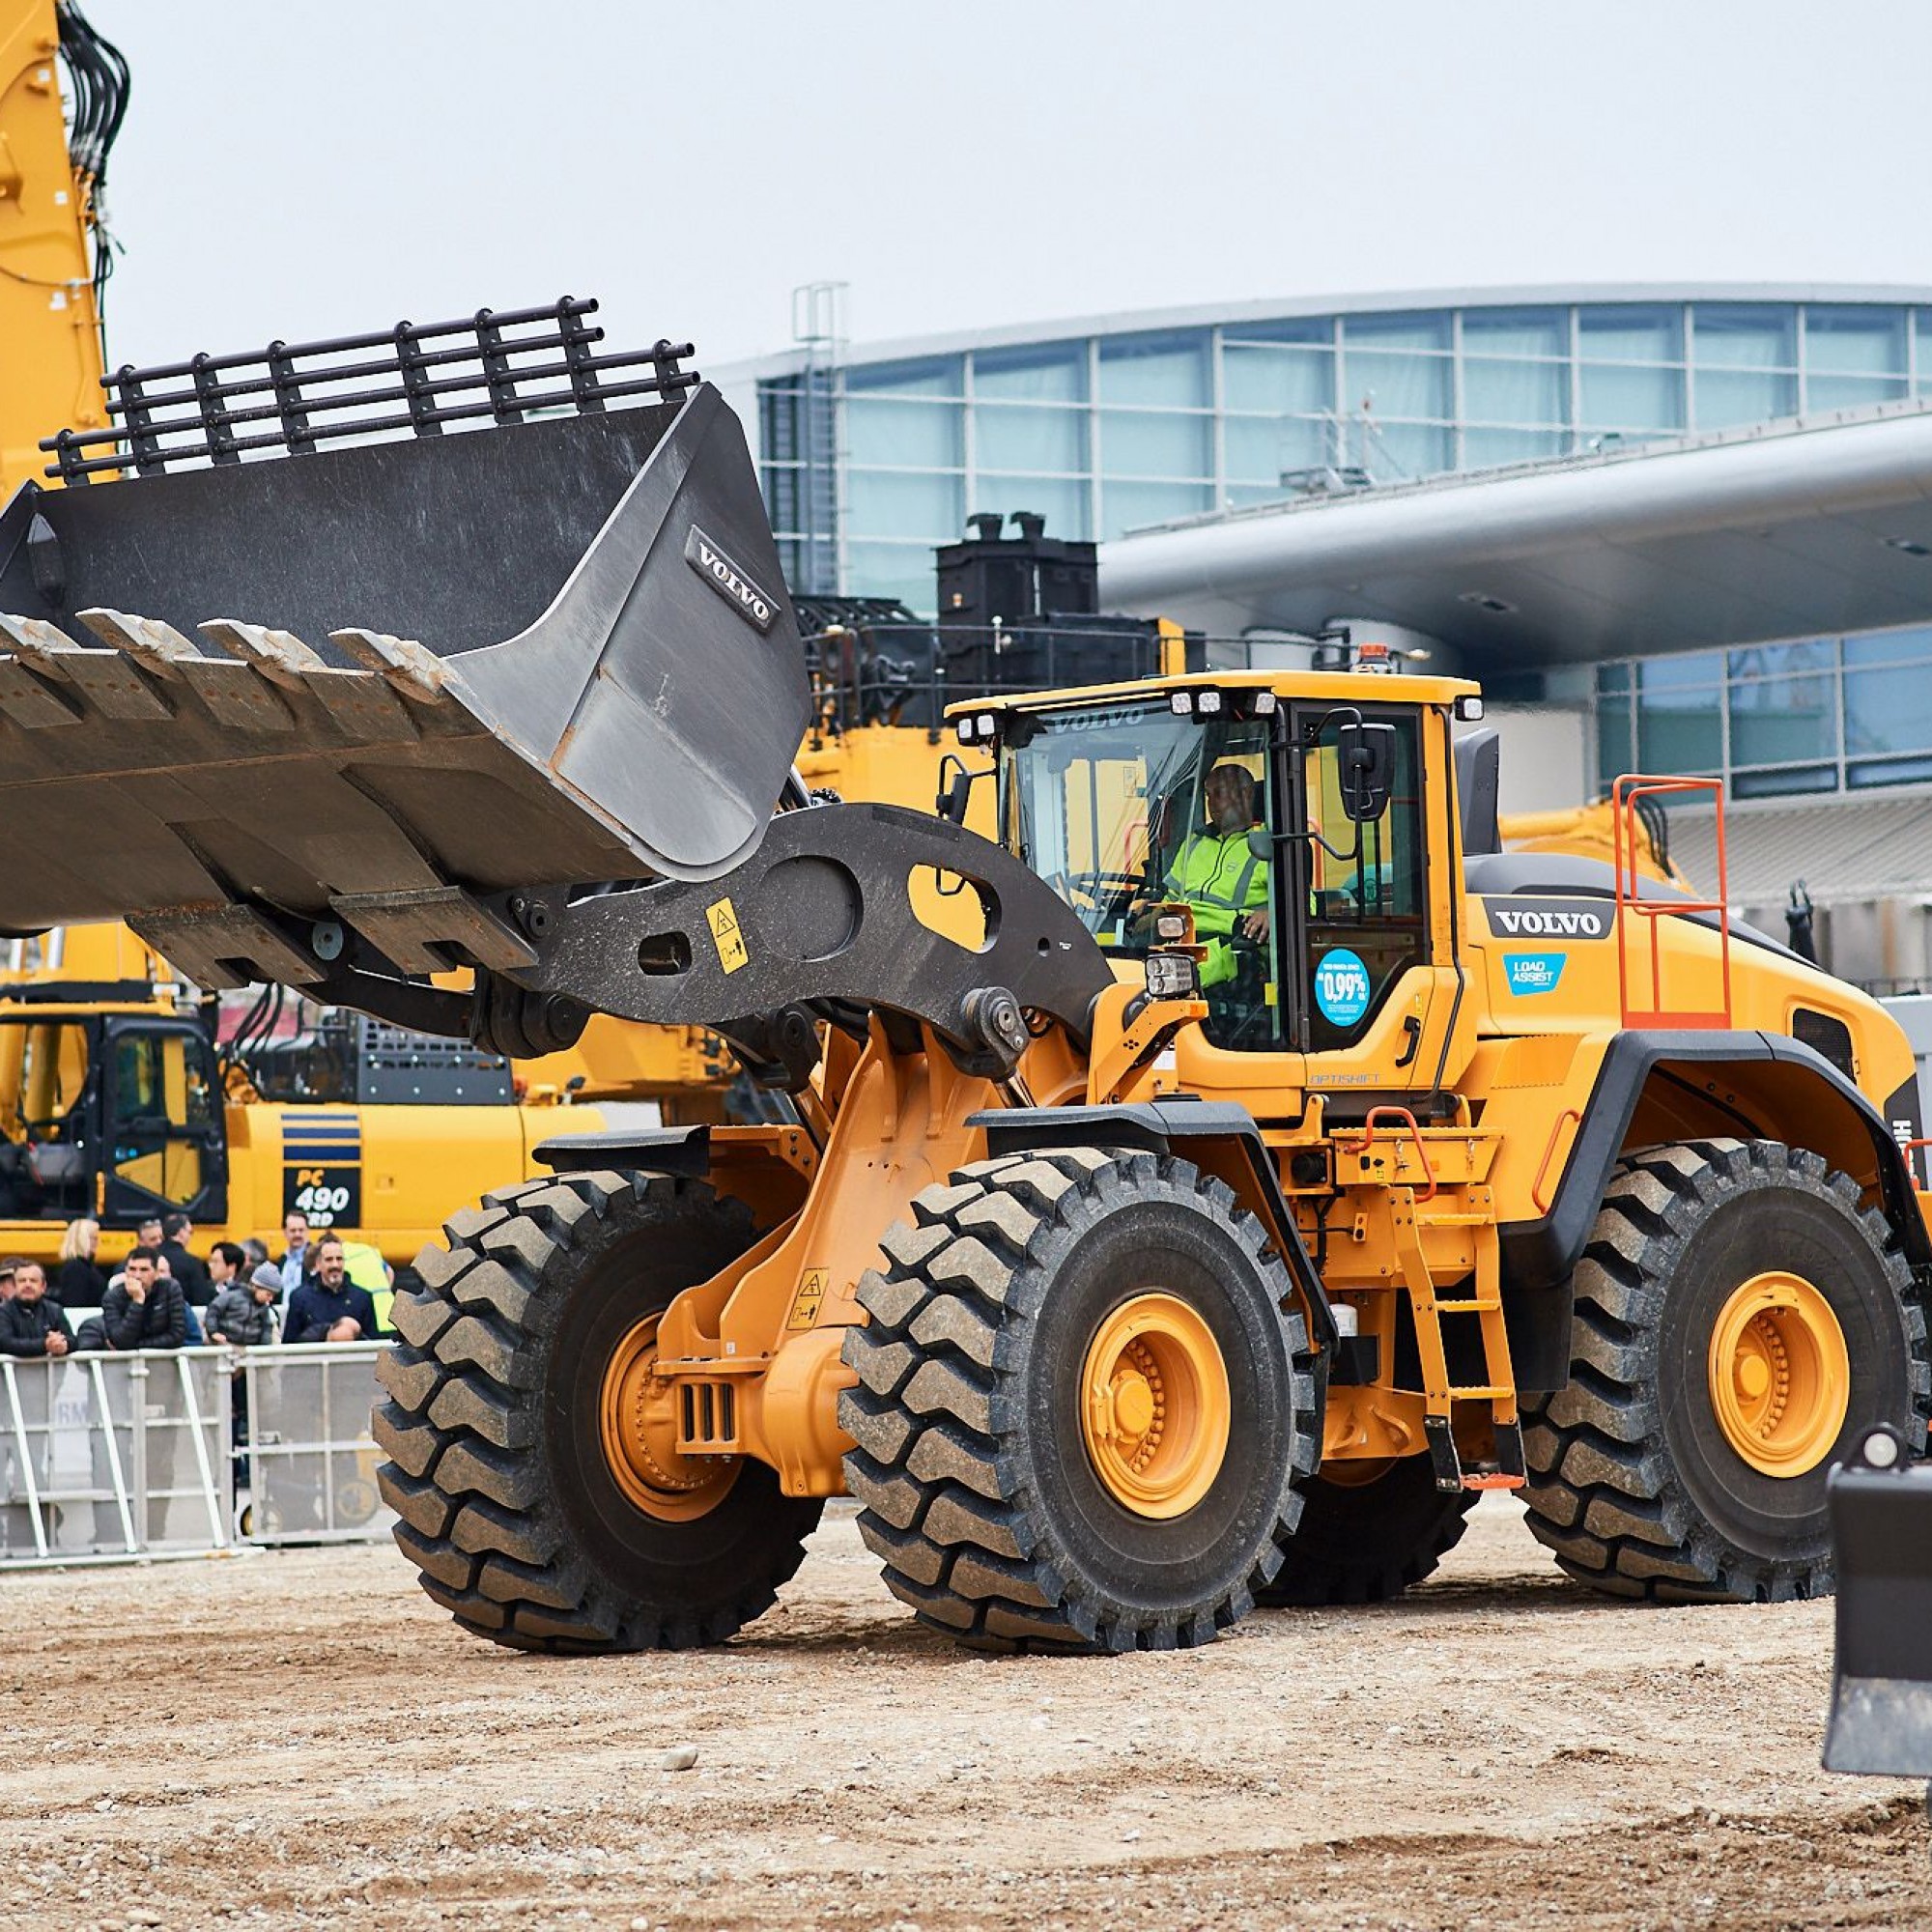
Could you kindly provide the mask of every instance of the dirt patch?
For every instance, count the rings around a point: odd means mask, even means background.
[[[1893,1781],[1828,1777],[1817,1763],[1832,1642],[1829,1605],[1657,1610],[1602,1603],[1562,1580],[1506,1502],[1487,1501],[1440,1577],[1395,1607],[1259,1614],[1207,1652],[1093,1661],[976,1658],[918,1630],[884,1590],[846,1510],[831,1516],[777,1610],[724,1650],[594,1662],[528,1660],[464,1636],[423,1596],[388,1547],[5,1578],[10,1639],[0,1669],[0,1835],[9,1868],[0,1924],[56,1927],[260,1922],[390,1927],[824,1925],[993,1932],[1060,1925],[1487,1928],[1895,1927],[1932,1925],[1932,1867],[1919,1794]],[[660,1768],[680,1746],[696,1747],[691,1770]]]

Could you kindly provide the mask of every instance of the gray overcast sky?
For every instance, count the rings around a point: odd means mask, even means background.
[[[640,346],[666,331],[696,338],[705,366],[785,346],[795,284],[848,281],[847,333],[859,340],[1164,304],[1416,287],[1555,280],[1848,280],[1932,283],[1924,81],[1932,69],[1932,8],[1919,1],[1601,0],[1595,5],[1374,0],[935,6],[869,0],[704,0],[697,5],[339,0],[85,0],[90,17],[133,62],[133,104],[111,168],[111,213],[125,252],[109,300],[110,359],[142,361],[545,300],[564,292],[599,296],[613,342]]]

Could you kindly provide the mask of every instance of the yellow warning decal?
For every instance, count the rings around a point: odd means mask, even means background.
[[[749,956],[742,932],[730,899],[727,895],[706,908],[706,917],[723,970],[727,974],[733,973],[748,963]]]
[[[827,1289],[829,1270],[821,1267],[806,1269],[792,1303],[786,1325],[788,1330],[809,1329],[814,1325]]]

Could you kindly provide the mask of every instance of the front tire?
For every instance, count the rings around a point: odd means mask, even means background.
[[[1629,1157],[1612,1181],[1576,1278],[1572,1382],[1558,1395],[1524,1403],[1528,1523],[1569,1575],[1604,1593],[1658,1601],[1777,1601],[1831,1593],[1834,1578],[1825,1502],[1826,1470],[1870,1424],[1889,1421],[1923,1444],[1932,1398],[1924,1314],[1885,1218],[1862,1204],[1857,1183],[1813,1153],[1775,1142],[1721,1139],[1654,1148]]]
[[[375,1435],[390,1459],[377,1476],[384,1498],[400,1518],[394,1533],[428,1594],[469,1631],[512,1648],[566,1654],[680,1648],[723,1641],[767,1608],[799,1563],[821,1503],[783,1496],[772,1468],[750,1459],[672,1469],[658,1490],[612,1450],[608,1417],[625,1367],[654,1333],[653,1320],[682,1289],[708,1278],[753,1244],[750,1211],[696,1180],[612,1172],[564,1175],[496,1192],[446,1224],[447,1246],[428,1246],[417,1260],[422,1288],[396,1299],[391,1316],[402,1342],[382,1358]]]
[[[927,1623],[980,1648],[1162,1649],[1206,1642],[1245,1614],[1278,1567],[1301,1508],[1294,1483],[1312,1470],[1320,1444],[1311,1359],[1285,1268],[1227,1187],[1180,1159],[1071,1149],[978,1163],[913,1200],[914,1225],[895,1227],[882,1243],[889,1266],[860,1283],[870,1326],[848,1330],[844,1358],[861,1381],[841,1398],[840,1422],[857,1442],[844,1463],[865,1541],[884,1562],[887,1584]]]

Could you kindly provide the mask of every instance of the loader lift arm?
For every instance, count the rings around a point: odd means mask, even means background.
[[[755,854],[725,876],[707,882],[671,881],[556,907],[532,966],[506,976],[536,999],[561,998],[641,1022],[707,1024],[730,1034],[732,1014],[769,1015],[794,1005],[827,1001],[888,1011],[931,1027],[964,1071],[1005,1077],[1030,1042],[1026,1009],[1052,1017],[1084,1045],[1093,1000],[1111,978],[1098,948],[1071,909],[1027,867],[1002,849],[946,821],[891,806],[819,806],[777,817]],[[921,868],[957,875],[977,894],[985,921],[985,943],[976,952],[922,923],[909,899],[908,879]]]

